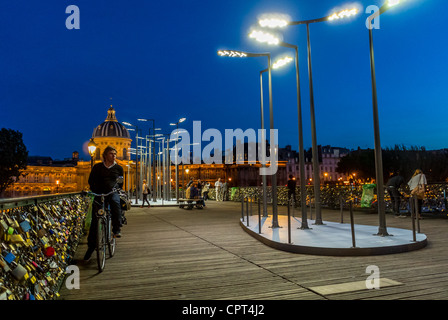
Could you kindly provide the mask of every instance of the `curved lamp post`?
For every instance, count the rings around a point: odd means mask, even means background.
[[[378,205],[379,227],[377,235],[382,236],[389,236],[386,225],[384,194],[384,189],[382,155],[379,126],[378,105],[377,96],[376,79],[374,57],[372,22],[374,19],[394,6],[400,3],[400,0],[388,0],[380,9],[380,10],[371,15],[368,20],[370,55],[371,76],[372,84],[372,94],[373,114],[374,128],[375,150],[375,161],[376,175],[377,189]]]
[[[139,144],[138,142],[139,138],[138,134],[139,130],[138,131],[138,126],[132,124],[128,122],[123,122],[123,124],[127,126],[134,127],[136,132],[136,167],[135,182],[136,186],[135,203],[136,205],[138,202],[138,200],[140,192],[139,191],[141,187],[140,188],[140,183],[138,177],[138,165],[139,159],[138,161],[139,153]]]
[[[270,115],[270,129],[273,130],[274,128],[273,112],[272,91],[271,63],[271,57],[270,53],[251,53],[242,51],[228,50],[219,50],[217,55],[224,57],[237,57],[241,58],[252,57],[268,57],[268,76]],[[273,174],[271,180],[272,178],[272,188],[273,210],[272,228],[276,228],[279,227],[278,220],[277,195],[277,178],[276,174]],[[265,205],[267,203],[266,198],[266,183],[263,183],[263,201]],[[266,155],[265,152],[262,152],[262,166],[264,166],[266,162],[265,159]],[[264,130],[262,130],[263,133],[262,141],[262,145],[265,145]],[[264,128],[263,122],[262,124],[262,129]],[[272,162],[272,155],[270,155],[271,159]],[[275,153],[277,150],[275,147]],[[263,210],[266,210],[265,206]]]
[[[352,9],[346,9],[322,18],[302,21],[290,21],[284,16],[279,17],[275,16],[271,17],[267,15],[259,21],[260,26],[271,28],[282,28],[291,25],[297,25],[306,24],[307,28],[307,44],[308,66],[309,83],[310,93],[310,107],[312,138],[312,151],[314,192],[315,198],[315,204],[316,216],[315,225],[323,224],[321,212],[320,193],[320,171],[319,167],[317,143],[315,114],[314,105],[314,97],[312,73],[310,36],[309,25],[312,23],[337,20],[347,18],[358,13],[357,7]]]
[[[261,118],[262,140],[265,141],[264,132],[264,119],[263,96],[263,73],[264,73],[270,69],[268,68],[265,69],[260,71],[260,100]],[[289,63],[294,59],[286,55],[286,57],[280,58],[273,62],[272,65],[272,69],[277,69],[282,67]],[[263,216],[266,217],[268,216],[267,211],[266,187],[266,175],[263,175],[263,210]],[[262,166],[266,166],[265,162],[264,160]]]
[[[155,166],[155,147],[154,150],[152,150],[150,149],[152,153],[150,156],[152,156],[152,180],[151,177],[151,172],[149,175],[150,183],[152,183],[152,189],[155,190],[156,184],[155,173],[156,175]],[[153,136],[154,134],[155,136],[155,129],[156,131],[155,124],[155,119],[145,119],[141,118],[136,120],[141,121],[152,121]],[[153,201],[156,202],[156,193],[154,192],[152,193],[153,197]],[[149,130],[149,135],[151,138],[151,131],[150,133],[151,127]]]
[[[176,135],[175,154],[175,169],[176,189],[176,201],[178,204],[179,200],[179,182],[178,163],[178,151],[177,147],[178,141],[178,125],[186,120],[186,118],[181,118],[175,123],[170,123],[171,126],[176,126]]]
[[[306,202],[306,192],[305,169],[303,135],[302,114],[301,97],[300,84],[299,67],[298,46],[286,43],[277,38],[279,41],[273,41],[274,44],[281,46],[295,49],[295,58],[296,80],[298,119],[299,143],[299,168],[300,180],[302,220],[301,229],[309,229],[308,224]],[[249,37],[253,38],[259,42],[263,42],[263,38],[272,38],[276,36],[274,35],[268,36],[268,33],[260,30],[253,30]]]

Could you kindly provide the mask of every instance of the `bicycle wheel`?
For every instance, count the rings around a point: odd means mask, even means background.
[[[112,235],[111,223],[111,219],[109,217],[108,222],[108,235],[109,239],[108,244],[109,253],[109,257],[113,257],[113,256],[115,252],[116,244],[116,240]]]
[[[107,240],[106,231],[107,233],[105,220],[103,218],[99,218],[98,220],[97,241],[97,258],[98,268],[99,272],[102,272],[105,266],[106,254],[106,246]]]

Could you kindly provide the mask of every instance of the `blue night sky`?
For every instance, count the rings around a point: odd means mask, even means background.
[[[259,14],[272,12],[289,14],[294,21],[314,19],[331,14],[333,8],[345,6],[345,1],[313,0],[196,0],[148,1],[88,0],[83,1],[47,0],[36,2],[16,0],[1,2],[0,7],[0,126],[21,131],[30,155],[50,156],[54,159],[70,158],[73,151],[78,151],[81,158],[88,159],[85,144],[91,136],[94,128],[105,120],[111,100],[118,120],[137,123],[137,118],[154,118],[165,134],[172,132],[169,123],[185,116],[184,128],[190,131],[193,121],[202,121],[202,129],[215,128],[219,130],[260,128],[260,101],[259,72],[267,67],[267,58],[234,59],[219,57],[216,53],[220,48],[256,52],[271,52],[273,57],[285,53],[293,54],[293,50],[258,44],[247,37],[250,27],[256,24]],[[381,142],[383,148],[396,145],[424,146],[428,149],[448,148],[448,89],[448,46],[446,24],[448,0],[408,0],[380,16],[380,30],[374,30],[374,36]],[[381,6],[385,0],[362,0],[356,2],[362,10],[357,16],[346,21],[311,24],[312,64],[318,144],[352,148],[374,148],[368,30],[365,25],[368,14],[364,12],[369,5]],[[274,123],[279,132],[279,147],[289,144],[298,151],[297,103],[294,65],[290,65],[283,69],[272,72]],[[311,147],[310,103],[306,48],[306,26],[288,26],[281,31],[285,42],[299,45],[299,53],[305,149]],[[65,23],[68,5],[78,5],[80,12],[80,29],[67,30]],[[267,77],[265,77],[265,126],[269,127]],[[140,123],[146,133],[150,124]]]

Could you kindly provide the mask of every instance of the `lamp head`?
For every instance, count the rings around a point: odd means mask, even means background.
[[[291,57],[288,56],[277,59],[273,64],[272,67],[273,69],[277,69],[282,67],[286,65],[292,61],[295,60]]]
[[[339,11],[335,12],[328,17],[328,19],[329,21],[345,19],[355,15],[359,13],[360,11],[358,7],[355,6],[351,8],[346,8]]]
[[[290,16],[289,16],[285,14],[274,13],[270,13],[268,14],[264,14],[259,17],[258,22],[261,27],[274,28],[283,28],[287,26],[291,20]]]
[[[272,45],[277,45],[282,41],[281,36],[272,32],[270,32],[266,31],[261,28],[256,28],[251,30],[249,34],[249,38],[252,38],[259,42],[264,43],[266,43]]]
[[[90,155],[93,156],[96,150],[97,146],[98,145],[94,142],[93,138],[90,138],[90,140],[88,144],[88,150]]]
[[[238,57],[242,58],[247,57],[247,54],[245,52],[230,50],[220,50],[217,52],[219,56],[226,57]]]

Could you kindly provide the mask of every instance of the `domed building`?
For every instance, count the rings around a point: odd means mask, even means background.
[[[50,193],[67,193],[76,192],[89,189],[88,179],[91,169],[91,160],[85,161],[79,159],[79,153],[75,151],[70,159],[60,160],[53,161],[51,157],[29,157],[27,168],[21,176],[6,191],[6,196],[12,197],[40,195]],[[92,138],[97,146],[94,157],[94,162],[101,162],[104,149],[108,146],[114,146],[117,150],[117,163],[123,167],[124,171],[124,185],[123,189],[127,191],[135,188],[136,174],[136,169],[135,162],[130,159],[130,149],[132,140],[128,131],[116,118],[114,109],[112,106],[108,109],[106,119],[93,130]]]
[[[102,153],[107,146],[114,146],[117,150],[117,160],[130,160],[129,151],[130,146],[131,148],[131,141],[130,135],[128,131],[125,126],[119,123],[115,115],[115,109],[111,106],[108,110],[106,120],[99,125],[94,129],[92,136],[93,140],[97,146],[95,153],[94,160],[97,161],[102,161]]]
[[[170,169],[171,173],[164,183],[163,174],[160,170],[161,162],[156,161],[157,172],[154,176],[154,166],[148,170],[150,164],[144,164],[145,157],[140,156],[138,162],[131,160],[130,151],[132,140],[128,131],[116,118],[115,109],[110,105],[105,120],[93,129],[92,139],[96,145],[93,161],[89,160],[80,160],[78,151],[73,152],[72,158],[61,161],[54,161],[49,157],[30,157],[27,168],[19,178],[7,189],[5,194],[10,197],[39,195],[49,193],[71,193],[89,189],[88,179],[91,171],[92,164],[102,162],[102,154],[107,146],[113,146],[117,151],[117,163],[124,168],[124,182],[123,189],[129,192],[137,190],[141,197],[141,182],[144,178],[157,184],[153,189],[153,194],[161,194],[162,184],[170,184],[175,191],[176,180],[174,181],[176,167],[171,165]],[[231,186],[246,186],[255,185],[259,186],[261,182],[259,172],[260,164],[207,164],[182,164],[179,174],[178,184],[182,186],[192,177],[213,184],[219,177],[233,184]],[[286,185],[286,161],[278,161],[278,185]],[[85,141],[84,146],[86,151],[89,142]]]

